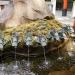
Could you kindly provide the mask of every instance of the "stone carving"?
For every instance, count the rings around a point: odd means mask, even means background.
[[[37,1],[33,0],[12,0],[11,4],[8,4],[6,9],[5,7],[4,10],[1,12],[0,17],[0,23],[5,23],[6,28],[7,27],[11,27],[19,25],[28,21],[39,19],[42,19],[49,16],[50,17],[54,15],[49,11],[49,10],[45,2],[45,0],[35,0]]]
[[[4,8],[2,10],[1,8],[0,15],[0,23],[3,23],[10,18],[13,13],[13,4],[11,3],[7,4],[4,4]],[[0,4],[1,5],[1,2]],[[2,3],[2,5],[3,5],[3,4]],[[1,7],[2,6],[0,6],[0,7]]]

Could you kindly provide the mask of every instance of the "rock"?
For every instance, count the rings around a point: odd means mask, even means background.
[[[13,16],[11,18],[7,19],[5,23],[6,25],[6,27],[11,27],[15,26],[20,25],[28,21],[39,19],[43,19],[47,17],[45,16],[49,17],[47,16],[51,17],[55,17],[53,15],[49,10],[45,2],[45,0],[35,0],[37,1],[33,0],[13,0],[14,9],[13,10]],[[7,11],[9,11],[8,9]]]

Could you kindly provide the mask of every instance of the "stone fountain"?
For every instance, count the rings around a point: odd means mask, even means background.
[[[0,52],[2,64],[7,62],[10,65],[7,65],[8,67],[4,67],[4,68],[8,68],[9,67],[12,68],[17,68],[17,72],[19,73],[19,71],[25,74],[21,74],[23,75],[38,75],[37,73],[35,74],[31,71],[31,69],[35,71],[38,67],[39,69],[38,71],[43,69],[44,70],[48,70],[52,67],[52,63],[51,60],[48,60],[46,54],[48,54],[52,52],[53,51],[57,51],[58,53],[58,58],[56,58],[57,60],[58,61],[63,59],[63,57],[59,55],[61,50],[61,53],[62,52],[65,46],[66,44],[67,46],[68,41],[70,38],[70,36],[73,32],[73,30],[71,26],[67,25],[64,26],[59,22],[54,19],[54,15],[50,12],[45,2],[45,0],[13,0],[7,1],[2,0],[1,2],[0,0],[0,27],[0,46],[1,52]],[[12,64],[14,63],[13,61],[19,62],[21,64],[16,63],[16,65]],[[2,71],[7,72],[5,69]],[[37,58],[40,57],[41,57],[40,60]],[[37,62],[35,60],[33,59],[37,59]],[[35,61],[36,62],[35,66],[34,65]],[[40,63],[38,61],[42,61]],[[35,70],[34,67],[37,68]],[[61,49],[60,52],[59,49]],[[37,64],[38,62],[39,64]],[[15,73],[15,70],[14,71]]]

